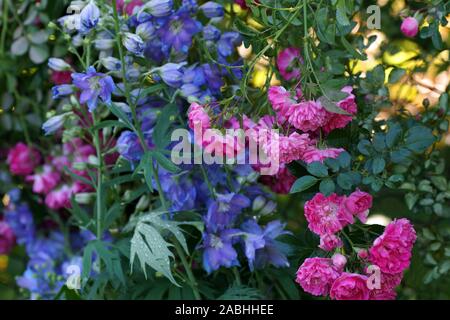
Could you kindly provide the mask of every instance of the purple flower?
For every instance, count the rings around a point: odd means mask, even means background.
[[[285,226],[280,221],[276,220],[269,223],[263,228],[257,224],[256,220],[248,220],[241,225],[241,230],[245,233],[242,238],[244,244],[245,254],[248,260],[250,269],[253,270],[254,266],[261,268],[269,264],[271,264],[277,267],[286,267],[290,265],[283,251],[283,244],[274,240],[279,236],[285,234],[289,234],[289,232],[284,230]]]
[[[137,56],[143,56],[144,50],[144,43],[142,39],[137,35],[132,33],[127,32],[124,34],[123,43],[124,47],[130,52]]]
[[[200,32],[202,28],[201,24],[197,21],[191,18],[187,13],[183,12],[179,12],[178,14],[171,16],[168,20],[158,31],[162,43],[169,48],[172,48],[176,51],[184,53],[187,53],[192,43],[192,38],[196,33]]]
[[[14,232],[18,244],[26,244],[34,240],[35,232],[35,228],[32,214],[27,204],[22,204],[17,206],[12,206],[6,209],[4,215],[5,219]]]
[[[173,5],[173,0],[151,0],[145,4],[141,9],[140,13],[138,15],[138,19],[141,19],[141,15],[146,11],[148,11],[152,16],[157,17],[163,17],[168,15],[171,13]]]
[[[232,193],[226,194],[217,194],[217,199],[209,205],[208,211],[206,216],[204,217],[207,230],[214,232],[220,231],[230,227],[235,221],[237,216],[241,213],[244,208],[250,206],[250,200],[243,195]]]
[[[237,258],[237,253],[233,246],[233,239],[239,232],[239,230],[230,229],[217,234],[209,233],[204,233],[203,238],[203,242],[201,246],[204,250],[203,255],[203,268],[209,273],[218,269],[222,266],[228,268],[235,266],[239,266],[239,262]]]
[[[61,59],[57,58],[49,58],[48,63],[48,67],[53,70],[56,71],[66,71],[71,70],[71,66],[68,63]]]
[[[203,37],[205,40],[214,41],[218,40],[220,37],[221,33],[219,29],[212,25],[208,25],[203,28]]]
[[[57,99],[61,97],[67,96],[73,93],[74,92],[74,88],[73,85],[65,84],[61,84],[63,85],[60,85],[52,87],[52,97],[53,99]]]
[[[211,18],[218,17],[222,17],[224,14],[224,10],[223,6],[217,3],[212,1],[208,1],[199,7],[200,9],[201,10],[202,10],[206,17]]]
[[[136,33],[142,40],[147,41],[151,39],[155,34],[155,28],[152,23],[153,22],[147,21],[149,22],[142,23],[138,25],[136,29]]]
[[[239,33],[235,32],[227,32],[223,33],[219,40],[217,44],[217,49],[219,54],[223,57],[227,57],[231,55],[236,51],[236,47],[240,45],[242,43],[242,39]]]
[[[96,72],[96,69],[90,65],[86,73],[72,73],[73,84],[81,90],[80,101],[81,104],[87,103],[89,111],[91,112],[97,108],[98,100],[99,97],[106,105],[110,104],[111,100],[111,94],[115,89],[115,85],[113,79],[109,76],[105,74]]]
[[[81,24],[80,29],[81,33],[85,34],[87,33],[98,24],[99,19],[100,15],[100,11],[98,7],[95,5],[94,1],[90,1],[83,9],[80,14],[80,20]]]
[[[178,88],[181,85],[183,76],[183,64],[168,63],[157,69],[162,80],[168,85],[172,87]]]
[[[123,131],[117,141],[117,145],[118,151],[120,155],[130,162],[139,162],[143,154],[143,150],[140,144],[138,136],[134,132],[128,131]]]

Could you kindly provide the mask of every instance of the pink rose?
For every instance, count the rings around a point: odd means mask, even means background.
[[[345,151],[345,150],[341,148],[337,148],[319,149],[313,146],[310,146],[305,152],[302,157],[302,160],[308,164],[314,162],[319,162],[323,163],[325,159],[329,158],[333,158],[334,159],[338,157],[340,153]]]
[[[210,128],[211,124],[210,122],[210,118],[207,112],[204,108],[204,107],[194,102],[195,103],[192,103],[189,109],[188,115],[189,123],[189,128],[194,129],[196,125],[200,125],[203,130]]]
[[[392,274],[380,273],[380,288],[376,289],[377,288],[370,290],[370,300],[395,300],[396,296],[396,292],[395,288],[400,285],[403,277],[403,273]]]
[[[332,262],[335,267],[339,270],[343,270],[347,262],[347,258],[343,255],[339,253],[335,253],[332,257]]]
[[[353,118],[352,116],[357,114],[356,96],[352,94],[352,90],[353,90],[351,86],[345,86],[341,91],[348,94],[346,98],[338,102],[337,106],[343,110],[351,114],[352,115],[346,115],[341,114],[333,113],[327,111],[327,119],[325,124],[323,128],[326,133],[328,133],[335,129],[343,128],[347,126],[347,124],[351,122]]]
[[[39,173],[35,173],[34,175],[27,176],[26,179],[27,182],[32,182],[33,184],[32,190],[36,193],[47,194],[54,188],[57,186],[60,180],[60,174],[54,170],[51,166],[47,165],[43,165],[43,171]]]
[[[123,8],[125,8],[125,13],[130,16],[133,14],[135,8],[141,6],[142,6],[143,2],[140,0],[132,0],[128,3],[126,5],[124,0],[117,0],[116,6],[119,11],[122,12]]]
[[[415,37],[417,34],[419,30],[419,25],[418,21],[414,18],[413,17],[409,17],[404,20],[403,21],[400,28],[401,32],[407,37]]]
[[[41,156],[39,152],[33,148],[29,147],[25,144],[20,142],[16,146],[9,150],[7,161],[9,165],[10,170],[11,174],[25,176],[33,173],[35,167],[39,164],[41,160]]]
[[[297,48],[290,47],[292,48],[287,48],[282,50],[278,55],[277,60],[277,65],[280,73],[284,79],[288,81],[294,79],[298,79],[300,76],[300,69],[298,65],[303,64],[303,60],[300,56],[300,50]]]
[[[321,236],[333,234],[343,229],[353,218],[342,206],[344,198],[343,196],[339,196],[334,193],[327,197],[326,197],[321,193],[317,193],[311,200],[306,202],[304,209],[306,219],[308,222],[308,228],[313,232]]]
[[[335,249],[335,248],[339,248],[343,246],[343,242],[340,238],[333,234],[326,234],[320,237],[320,243],[319,247],[323,250],[327,251],[331,251]]]
[[[367,259],[368,257],[368,251],[364,249],[362,249],[358,251],[358,257],[363,260]]]
[[[414,229],[408,219],[398,219],[390,223],[385,229],[382,235],[375,239],[373,245],[369,250],[369,261],[380,268],[383,273],[394,274],[400,273],[409,267],[412,248],[416,239],[416,234]]]
[[[298,102],[292,97],[291,93],[281,86],[271,86],[268,91],[268,99],[277,115],[277,119],[281,124],[287,121],[287,120],[294,110],[294,105]]]
[[[7,254],[9,253],[14,245],[15,241],[15,236],[13,231],[9,225],[5,222],[4,221],[0,221],[0,255]]]
[[[311,101],[306,101],[293,105],[293,110],[291,115],[289,116],[288,121],[294,127],[305,132],[311,131],[315,131],[323,126],[326,122],[327,113],[326,111],[319,102]]]
[[[338,300],[369,300],[369,290],[367,286],[367,277],[363,275],[350,273],[342,273],[340,277],[335,280],[332,286],[330,291],[330,295],[331,299]]]
[[[362,223],[366,223],[369,210],[372,206],[372,201],[373,199],[371,195],[358,189],[345,199],[344,204],[346,208],[352,215],[357,216]]]
[[[333,282],[339,277],[340,273],[333,265],[331,259],[327,258],[322,258],[316,257],[314,258],[307,258],[299,268],[296,275],[296,282],[300,284],[304,291],[316,296],[326,296],[329,292]]]

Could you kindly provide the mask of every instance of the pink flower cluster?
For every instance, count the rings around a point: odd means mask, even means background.
[[[311,200],[306,202],[304,209],[307,222],[310,230],[320,236],[320,248],[326,251],[330,251],[338,247],[342,247],[342,241],[336,234],[349,224],[353,224],[355,215],[362,223],[366,222],[367,216],[372,204],[372,196],[368,193],[357,190],[349,196],[339,196],[334,193],[327,197],[321,193],[317,193]]]
[[[58,148],[54,150],[52,155],[48,156],[42,165],[42,158],[39,152],[21,143],[19,143],[9,151],[8,160],[12,174],[25,176],[25,181],[32,184],[32,189],[34,193],[43,195],[45,204],[50,208],[56,210],[69,207],[71,195],[83,192],[87,192],[93,190],[90,186],[78,180],[74,182],[69,174],[65,173],[65,166],[72,172],[78,175],[89,179],[88,173],[84,170],[78,170],[74,168],[75,164],[86,164],[90,155],[95,155],[95,150],[91,145],[84,143],[80,138],[75,138],[70,142],[66,143],[62,146],[62,150]]]
[[[9,225],[4,221],[0,221],[0,255],[8,254],[12,249],[15,243],[15,236],[13,231]]]
[[[395,299],[396,295],[395,289],[401,282],[404,270],[408,269],[412,250],[416,237],[414,229],[407,219],[400,219],[394,221],[387,226],[383,234],[375,240],[369,251],[369,255],[358,255],[366,274],[352,273],[344,270],[348,259],[341,254],[337,253],[330,258],[307,258],[299,268],[297,272],[296,282],[307,292],[316,296],[328,296],[332,299],[339,300],[390,300]],[[373,276],[378,274],[369,271],[370,264],[379,268],[379,279],[373,283]]]
[[[347,94],[346,98],[337,103],[337,106],[351,115],[333,113],[326,110],[319,101],[309,100],[311,101],[298,101],[297,97],[293,97],[289,91],[282,87],[278,86],[274,86],[269,89],[268,96],[273,108],[277,115],[277,121],[281,123],[287,123],[299,130],[306,132],[317,133],[318,129],[323,129],[325,133],[329,133],[335,129],[344,128],[348,123],[352,121],[352,116],[357,113],[356,97],[352,93],[353,89],[349,86],[344,87],[341,91]]]

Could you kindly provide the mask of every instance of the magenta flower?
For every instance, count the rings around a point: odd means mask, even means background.
[[[33,192],[43,194],[47,194],[57,186],[60,180],[60,174],[54,170],[54,168],[49,165],[44,165],[42,171],[26,177],[26,182],[32,182],[33,184],[32,188]]]
[[[372,206],[372,201],[373,199],[371,195],[358,189],[357,190],[350,195],[350,196],[345,199],[344,204],[346,208],[352,215],[357,216],[362,223],[366,223],[369,210]]]
[[[340,277],[336,279],[332,286],[330,291],[330,295],[331,299],[338,300],[369,300],[369,290],[367,286],[367,276],[351,273],[343,273]]]
[[[337,105],[339,108],[351,114],[351,115],[345,115],[341,114],[333,113],[327,111],[327,117],[326,122],[323,127],[324,131],[327,133],[331,132],[332,130],[346,127],[353,119],[352,115],[357,115],[356,114],[357,112],[356,97],[352,93],[353,88],[350,86],[345,86],[341,91],[348,94],[346,98],[338,102]]]
[[[302,287],[304,291],[316,296],[327,296],[333,283],[340,275],[340,273],[333,264],[331,259],[315,257],[313,258],[307,258],[299,268],[296,274],[296,282]]]
[[[41,160],[41,156],[39,152],[35,149],[26,145],[20,141],[16,146],[9,150],[7,160],[9,166],[10,172],[14,175],[26,176],[27,175],[32,174],[34,170]]]
[[[385,228],[384,233],[375,240],[372,247],[369,250],[369,261],[380,268],[383,273],[394,274],[400,273],[409,267],[410,261],[412,254],[411,252],[416,238],[416,232],[408,219],[403,218],[392,222]]]
[[[194,102],[195,103],[192,103],[189,109],[188,116],[189,122],[189,126],[193,131],[195,127],[197,125],[198,125],[204,130],[208,129],[211,125],[209,116],[207,112],[204,107]]]
[[[354,219],[343,206],[344,196],[339,196],[334,193],[327,197],[326,197],[321,193],[317,193],[311,200],[306,202],[304,208],[305,216],[308,222],[308,226],[310,230],[318,235],[323,236],[333,234],[341,230]]]
[[[413,17],[407,17],[402,23],[400,29],[403,34],[407,37],[411,37],[411,38],[416,36],[419,30],[419,24],[417,20]]]
[[[303,64],[303,60],[300,55],[300,49],[292,47],[291,48],[287,48],[283,50],[278,54],[277,61],[277,65],[280,73],[284,79],[288,81],[294,79],[298,79],[301,75],[299,65]]]
[[[6,222],[2,221],[0,221],[0,255],[7,254],[9,253],[14,245],[15,241],[15,236],[12,229],[11,228]]]
[[[283,87],[279,86],[271,86],[268,91],[268,98],[274,110],[277,114],[277,120],[281,123],[285,123],[294,110],[294,105],[298,102],[292,98],[291,93]]]
[[[296,128],[305,132],[311,131],[315,131],[325,125],[327,117],[327,112],[322,106],[319,102],[311,101],[305,101],[294,105],[292,113],[288,118],[288,122]]]
[[[308,164],[314,162],[319,162],[323,163],[325,159],[330,158],[334,159],[338,157],[340,153],[345,151],[345,150],[341,148],[337,148],[319,149],[315,147],[311,146],[304,153],[302,157],[302,160]]]
[[[323,250],[327,251],[331,251],[335,249],[335,248],[339,248],[343,246],[343,243],[341,239],[337,236],[333,234],[326,234],[320,237],[320,243],[319,247]]]

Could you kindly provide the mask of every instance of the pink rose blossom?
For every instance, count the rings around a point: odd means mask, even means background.
[[[341,230],[354,218],[343,208],[342,204],[344,200],[344,196],[339,196],[334,193],[327,197],[326,197],[321,193],[317,193],[311,200],[306,202],[304,208],[305,216],[308,222],[308,226],[311,231],[321,236],[333,234]]]
[[[327,296],[334,281],[339,277],[340,273],[332,263],[332,260],[328,258],[322,258],[316,257],[314,258],[307,258],[299,268],[296,274],[296,282],[302,287],[304,291],[316,296]]]
[[[402,33],[407,37],[411,37],[411,38],[416,36],[419,30],[419,24],[417,20],[413,17],[407,17],[402,23],[400,28]]]
[[[48,194],[51,190],[57,186],[60,180],[60,174],[53,169],[50,165],[43,165],[43,171],[39,173],[35,173],[34,175],[27,176],[26,179],[27,182],[32,182],[33,184],[32,188],[33,192],[43,194]]]
[[[395,274],[400,273],[409,267],[412,248],[416,239],[416,234],[414,229],[409,220],[402,218],[404,219],[395,220],[386,227],[382,235],[375,239],[373,245],[369,250],[369,261],[380,268],[383,273]]]
[[[116,6],[119,11],[122,12],[123,9],[125,9],[125,13],[130,16],[133,14],[135,8],[141,6],[142,6],[143,2],[140,0],[131,0],[129,3],[125,4],[125,0],[117,0]]]
[[[395,288],[400,285],[403,277],[403,273],[393,274],[380,273],[380,289],[374,289],[370,290],[370,300],[395,300],[396,296],[396,292]]]
[[[358,257],[363,260],[366,260],[368,257],[368,251],[366,249],[362,249],[358,251]]]
[[[9,165],[10,172],[15,175],[25,176],[33,173],[35,167],[39,164],[41,160],[41,156],[39,152],[33,148],[28,146],[25,144],[20,142],[9,151],[7,159],[7,162]]]
[[[339,270],[343,270],[347,262],[347,258],[343,255],[339,253],[335,253],[332,257],[332,262],[335,267]]]
[[[279,86],[271,86],[268,91],[268,98],[273,108],[277,115],[277,120],[281,123],[285,123],[294,110],[294,106],[297,102],[294,98],[293,100],[291,93],[283,87]]]
[[[308,164],[314,162],[319,162],[323,163],[325,159],[329,158],[333,158],[334,159],[338,157],[340,153],[344,152],[345,150],[341,148],[337,148],[319,149],[313,146],[310,146],[304,153],[302,159],[302,160]]]
[[[335,248],[339,248],[343,246],[343,242],[340,238],[333,234],[325,234],[320,237],[320,243],[319,247],[323,250],[327,251],[331,251],[335,249]]]
[[[323,126],[326,122],[327,113],[326,111],[319,102],[311,101],[305,101],[294,105],[288,120],[289,123],[296,128],[305,132],[311,131],[315,131]]]
[[[353,90],[351,86],[346,86],[340,91],[350,94],[346,98],[338,102],[337,106],[343,110],[351,114],[351,115],[344,115],[342,114],[332,113],[327,111],[327,117],[325,125],[323,126],[324,132],[328,133],[335,129],[343,128],[347,126],[347,124],[351,122],[353,117],[351,116],[357,114],[357,108],[355,95],[352,94],[352,90]]]
[[[268,157],[275,161],[278,159],[280,164],[287,164],[293,161],[301,159],[305,151],[311,143],[311,141],[308,134],[301,134],[294,132],[288,136],[271,133],[269,139],[266,139],[267,142],[261,141],[260,142],[264,151]]]
[[[294,79],[298,79],[300,76],[300,70],[298,66],[304,62],[300,56],[300,49],[292,47],[288,48],[282,50],[278,55],[277,60],[277,65],[280,73],[284,79],[288,81]]]
[[[338,300],[369,300],[369,290],[367,286],[367,276],[351,273],[342,273],[340,277],[335,280],[332,286],[330,291],[330,295],[331,299]]]
[[[358,189],[345,199],[344,204],[346,208],[352,215],[357,216],[362,223],[366,223],[369,210],[372,206],[372,201],[373,199],[371,195]]]
[[[0,255],[7,254],[11,251],[13,246],[14,246],[15,240],[15,236],[13,231],[9,225],[5,222],[4,221],[0,221]]]
[[[194,129],[196,124],[200,125],[203,130],[210,128],[211,124],[210,122],[210,118],[207,112],[204,108],[204,107],[194,102],[195,103],[192,103],[189,109],[188,115],[189,123],[189,128]]]

